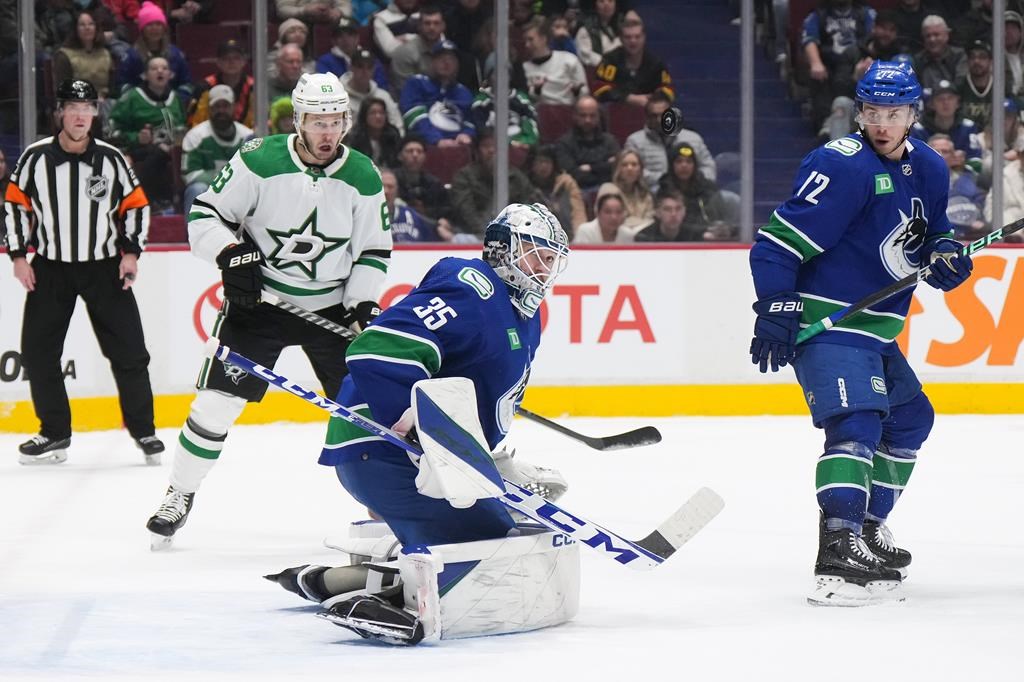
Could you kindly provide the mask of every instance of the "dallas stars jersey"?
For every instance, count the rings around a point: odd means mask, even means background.
[[[306,165],[295,152],[295,134],[253,139],[243,145],[213,181],[209,189],[197,198],[188,217],[190,246],[196,255],[213,263],[221,250],[246,236],[266,256],[262,271],[264,286],[284,300],[315,311],[341,302],[347,308],[361,301],[380,299],[392,247],[389,219],[379,172],[367,156],[343,146],[337,160],[323,168]]]
[[[943,159],[923,142],[908,142],[902,160],[892,161],[875,153],[858,134],[824,144],[805,157],[795,178],[793,196],[775,210],[768,224],[759,230],[749,259],[759,299],[784,291],[797,291],[805,304],[800,326],[806,326],[920,269],[920,249],[927,240],[953,234],[947,217],[948,171]],[[908,289],[852,317],[807,342],[826,342],[865,347],[882,352],[893,351],[892,342],[902,329],[914,289]]]
[[[525,320],[512,306],[505,285],[489,265],[480,259],[443,258],[426,274],[419,286],[397,304],[383,312],[349,347],[346,356],[350,373],[343,381],[338,402],[387,426],[395,423],[410,405],[410,389],[416,381],[429,378],[468,377],[475,383],[478,414],[488,443],[492,451],[505,436],[527,385],[531,363],[540,340],[540,315]],[[384,441],[341,419],[331,418],[320,463],[333,466],[348,457],[361,455],[374,440],[381,445]]]

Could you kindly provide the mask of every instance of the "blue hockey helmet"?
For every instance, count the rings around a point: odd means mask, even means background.
[[[916,107],[922,98],[922,88],[909,63],[891,62],[876,60],[869,67],[856,86],[856,102],[886,106],[911,105]]]
[[[512,305],[525,317],[530,318],[537,312],[546,293],[567,265],[569,251],[567,235],[557,219],[545,205],[536,203],[531,205],[511,204],[501,211],[486,228],[483,253],[484,259],[507,285]]]

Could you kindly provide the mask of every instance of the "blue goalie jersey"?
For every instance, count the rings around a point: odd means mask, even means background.
[[[350,374],[344,379],[337,402],[386,426],[394,425],[410,405],[411,386],[417,381],[428,378],[467,377],[475,383],[478,412],[487,442],[493,450],[505,436],[528,383],[531,363],[540,339],[540,315],[525,320],[511,304],[506,288],[491,266],[479,259],[442,258],[425,276],[419,285],[398,303],[385,311],[350,345],[346,357]],[[318,462],[333,466],[360,454],[368,443],[384,441],[341,419],[331,417],[326,442]]]
[[[926,241],[942,236],[952,236],[952,227],[946,216],[949,176],[943,158],[923,142],[907,140],[904,156],[896,162],[878,154],[857,134],[826,143],[805,157],[794,180],[792,197],[775,210],[768,224],[759,230],[749,258],[758,299],[784,291],[797,291],[805,305],[800,326],[804,327],[917,271],[921,265],[921,248]],[[808,341],[854,345],[886,353],[894,350],[893,340],[902,331],[914,289],[909,289],[851,317]]]

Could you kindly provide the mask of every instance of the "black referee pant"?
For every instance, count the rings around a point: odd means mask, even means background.
[[[154,435],[153,397],[148,372],[150,357],[145,346],[143,330],[136,301],[131,289],[123,290],[118,274],[120,258],[70,263],[44,259],[37,254],[32,261],[36,281],[35,290],[27,293],[22,330],[22,349],[23,365],[27,371],[35,412],[41,423],[40,435],[55,439],[71,437],[71,412],[60,363],[67,331],[79,296],[85,301],[88,314],[102,353],[109,360],[118,391],[124,423],[134,439]]]

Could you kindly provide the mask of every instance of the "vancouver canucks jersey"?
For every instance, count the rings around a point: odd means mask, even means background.
[[[347,308],[361,301],[380,299],[392,247],[389,219],[379,172],[367,156],[343,146],[337,159],[325,167],[308,166],[297,156],[294,134],[252,139],[243,145],[194,204],[188,216],[190,243],[194,254],[213,263],[223,248],[244,238],[254,243],[266,258],[262,270],[264,286],[284,300],[315,311],[341,302]]]
[[[826,143],[805,157],[793,183],[793,196],[775,210],[768,224],[759,230],[749,260],[759,299],[785,291],[797,291],[805,306],[800,326],[808,325],[919,270],[922,245],[928,240],[953,234],[945,213],[948,191],[948,171],[942,158],[922,141],[906,142],[906,151],[897,162],[879,155],[857,134]],[[825,342],[859,346],[891,353],[894,340],[903,327],[914,289],[908,289],[852,317],[808,342]]]
[[[475,383],[478,414],[487,442],[493,450],[505,436],[527,385],[531,363],[540,339],[540,317],[523,318],[512,305],[505,285],[489,265],[480,259],[446,258],[438,262],[408,296],[382,313],[349,347],[346,356],[350,374],[343,381],[338,402],[387,426],[396,423],[410,404],[411,387],[416,381],[429,378],[466,377]],[[382,440],[341,419],[331,418],[320,464],[331,465],[362,453],[369,442]]]

